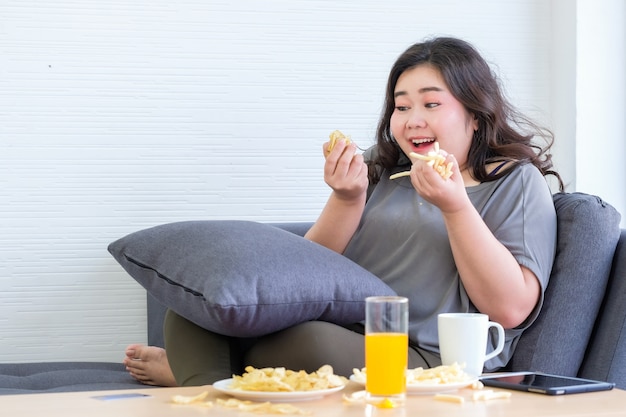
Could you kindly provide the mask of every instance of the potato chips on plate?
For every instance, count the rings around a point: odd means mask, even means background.
[[[235,375],[231,378],[215,382],[212,386],[217,390],[242,399],[272,401],[300,401],[317,399],[343,389],[348,381],[343,377],[334,374],[332,367],[325,365],[316,371],[311,373],[304,371],[294,371],[283,368],[264,368],[258,369],[250,366],[246,367],[246,372],[240,376]]]
[[[430,394],[451,392],[477,383],[478,378],[469,375],[462,371],[462,367],[457,364],[446,366],[443,365],[429,369],[421,368],[410,369],[406,371],[407,381],[407,394]],[[360,384],[365,385],[366,379],[366,368],[360,369],[354,369],[350,380]]]
[[[306,401],[319,399],[327,395],[343,390],[345,385],[331,388],[306,391],[245,391],[231,388],[232,378],[215,382],[213,386],[216,390],[243,400],[258,401],[285,402]]]

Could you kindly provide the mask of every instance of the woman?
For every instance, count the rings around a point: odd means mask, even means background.
[[[470,44],[456,38],[437,38],[413,45],[398,58],[389,74],[384,107],[377,131],[377,145],[361,155],[354,144],[341,141],[331,149],[325,143],[324,179],[333,190],[318,220],[305,237],[345,255],[381,278],[398,293],[410,299],[409,367],[432,367],[440,364],[436,328],[437,314],[445,312],[482,312],[507,328],[505,350],[485,365],[490,372],[507,364],[521,333],[538,317],[552,265],[556,242],[556,216],[545,174],[554,174],[563,188],[559,175],[553,171],[550,157],[551,135],[522,116],[506,101],[488,64]],[[257,339],[236,339],[208,332],[169,311],[164,324],[168,358],[177,385],[208,384],[242,371],[244,364],[257,367],[276,366],[313,371],[323,364],[331,364],[338,374],[349,375],[352,369],[364,366],[363,328],[358,324],[346,327],[324,322],[309,322]],[[414,154],[426,155],[440,146],[452,176],[446,179]],[[390,175],[409,170],[411,175],[391,180]],[[532,141],[542,138],[548,141],[543,148]]]

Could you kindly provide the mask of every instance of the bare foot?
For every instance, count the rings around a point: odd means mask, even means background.
[[[127,357],[122,361],[131,376],[141,383],[148,385],[171,387],[177,386],[174,376],[169,365],[165,350],[159,347],[133,344],[128,346],[125,353]]]

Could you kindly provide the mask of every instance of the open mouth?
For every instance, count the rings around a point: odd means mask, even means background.
[[[435,143],[436,139],[434,138],[423,138],[421,139],[415,139],[411,140],[411,142],[415,150],[420,152],[420,153],[428,149]]]

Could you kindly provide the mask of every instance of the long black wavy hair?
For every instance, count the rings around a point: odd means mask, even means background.
[[[516,165],[530,163],[536,166],[544,175],[554,175],[558,180],[560,192],[564,190],[564,185],[561,177],[553,168],[550,150],[555,139],[550,130],[538,125],[515,109],[507,100],[501,90],[498,79],[488,64],[473,46],[462,40],[449,37],[438,37],[410,46],[395,62],[390,72],[387,85],[384,106],[377,129],[377,155],[370,163],[369,175],[371,183],[378,183],[381,168],[394,168],[397,164],[401,151],[391,133],[390,120],[395,107],[394,92],[397,81],[401,74],[407,70],[426,64],[438,70],[445,81],[452,94],[478,121],[478,128],[474,134],[468,156],[468,169],[473,178],[480,182],[493,181],[505,175]],[[492,176],[487,171],[487,164],[499,161],[512,161],[506,168]],[[544,147],[535,142],[535,138],[544,139]]]

